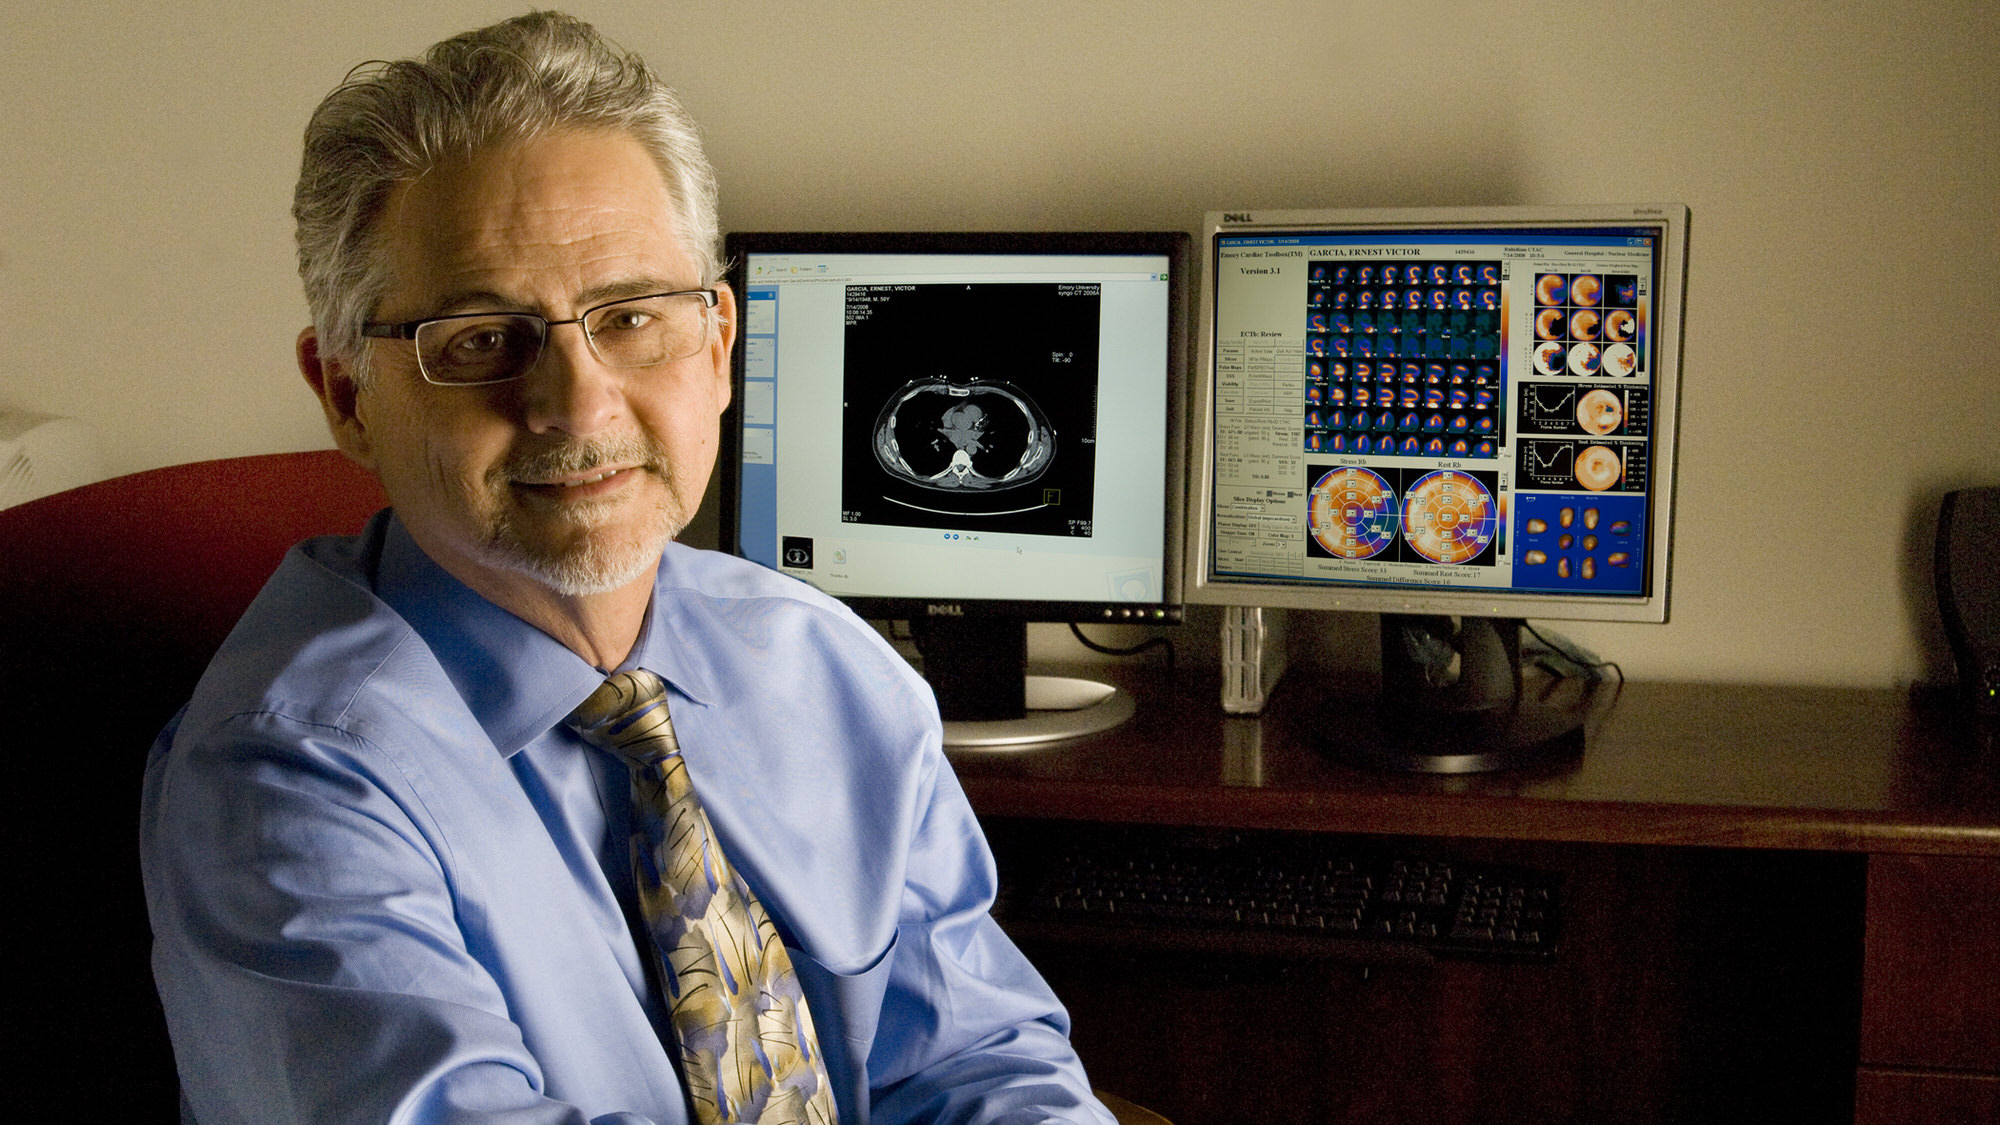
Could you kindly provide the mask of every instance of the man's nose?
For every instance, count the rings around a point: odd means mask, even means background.
[[[618,371],[602,362],[592,350],[580,323],[551,324],[541,357],[524,378],[526,424],[531,432],[542,433],[557,430],[580,437],[599,432],[616,419],[623,408],[622,379]]]

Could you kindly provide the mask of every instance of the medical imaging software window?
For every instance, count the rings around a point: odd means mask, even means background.
[[[742,548],[839,595],[943,597],[974,588],[1021,598],[1086,601],[1155,600],[1161,596],[1165,403],[1159,384],[1165,361],[1165,261],[1149,257],[800,254],[753,258],[747,265],[744,329]]]
[[[1215,391],[1216,565],[1226,573],[1348,581],[1604,594],[1637,593],[1642,587],[1641,545],[1650,513],[1653,391],[1646,366],[1651,242],[1631,232],[1304,232],[1219,237],[1214,374]]]

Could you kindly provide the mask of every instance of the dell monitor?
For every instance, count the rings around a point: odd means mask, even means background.
[[[1379,693],[1332,692],[1315,726],[1328,747],[1386,767],[1437,772],[1484,770],[1579,746],[1589,689],[1529,690],[1523,681],[1519,639],[1524,618],[1657,622],[1666,621],[1688,212],[1682,204],[1215,212],[1205,222],[1193,446],[1187,600],[1196,603],[1381,613],[1384,675]]]
[[[1129,696],[1091,681],[1025,676],[1027,623],[1169,623],[1181,619],[1187,294],[1191,288],[1191,242],[1184,233],[733,233],[726,238],[729,278],[741,306],[733,406],[723,425],[724,546],[844,600],[865,618],[908,621],[953,745],[1015,746],[1103,730],[1133,713]]]

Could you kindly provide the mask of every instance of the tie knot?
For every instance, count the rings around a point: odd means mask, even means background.
[[[611,676],[568,716],[565,722],[593,745],[617,754],[635,764],[651,765],[680,752],[668,711],[665,683],[652,672],[639,669]]]

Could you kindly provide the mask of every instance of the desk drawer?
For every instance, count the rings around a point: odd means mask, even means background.
[[[1872,855],[1868,868],[1861,1054],[1863,1067],[2000,1074],[2000,859],[1907,855]]]

